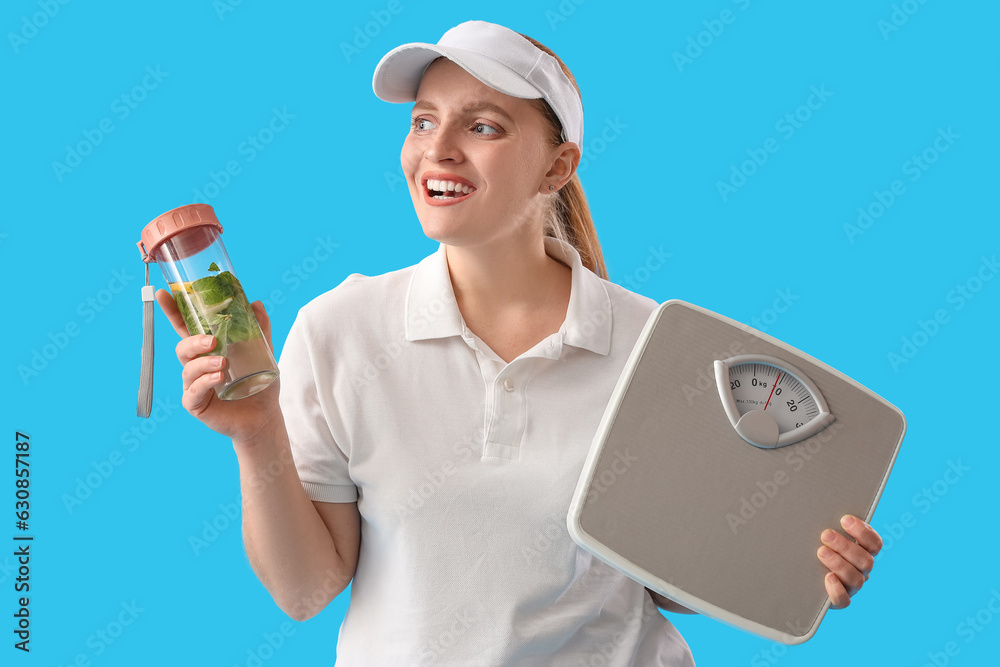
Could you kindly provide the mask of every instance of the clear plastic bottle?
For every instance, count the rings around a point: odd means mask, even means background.
[[[155,262],[159,264],[190,334],[211,334],[217,338],[216,347],[207,354],[224,356],[227,360],[224,372],[224,383],[215,388],[220,399],[233,400],[250,396],[268,387],[279,375],[275,360],[234,271],[221,238],[222,228],[212,207],[206,204],[191,204],[173,209],[157,217],[144,228],[137,244],[145,262]]]

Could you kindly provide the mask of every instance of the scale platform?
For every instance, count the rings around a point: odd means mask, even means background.
[[[786,644],[800,644],[813,636],[830,604],[823,582],[827,569],[816,556],[822,530],[830,527],[843,533],[839,518],[848,513],[870,521],[903,440],[906,420],[897,408],[845,375],[778,340],[719,314],[675,299],[661,304],[650,316],[621,375],[601,421],[572,500],[567,519],[570,534],[581,547],[643,585],[695,611],[741,629]]]

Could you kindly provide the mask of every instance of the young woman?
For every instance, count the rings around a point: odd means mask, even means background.
[[[221,381],[220,357],[198,356],[215,345],[211,336],[183,337],[176,350],[183,367],[183,406],[211,428],[232,438],[240,466],[245,544],[254,570],[280,607],[298,621],[315,616],[353,580],[350,605],[338,640],[338,665],[452,664],[457,665],[693,665],[689,648],[658,608],[687,613],[579,549],[566,532],[566,512],[587,451],[620,371],[655,302],[607,281],[599,245],[577,175],[584,121],[579,92],[566,66],[540,44],[498,25],[475,21],[452,28],[437,44],[409,44],[389,52],[376,69],[374,91],[386,101],[416,103],[400,158],[418,219],[426,236],[441,242],[438,250],[415,265],[374,277],[354,274],[301,309],[282,350],[280,385],[238,402],[219,402],[212,388]],[[881,539],[868,525],[856,519],[843,527],[858,543],[824,530],[818,555],[830,571],[824,583],[835,607],[844,607],[868,576]],[[159,291],[158,301],[182,337],[187,333],[168,293]],[[269,319],[258,301],[254,309],[269,338]]]

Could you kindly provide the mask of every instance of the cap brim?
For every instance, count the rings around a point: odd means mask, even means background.
[[[468,50],[423,43],[410,43],[396,48],[385,55],[376,67],[373,79],[373,90],[380,99],[388,102],[401,103],[415,101],[421,80],[428,65],[439,57],[443,56],[454,62],[486,85],[502,93],[515,97],[527,99],[543,98],[542,93],[512,70],[490,58]]]

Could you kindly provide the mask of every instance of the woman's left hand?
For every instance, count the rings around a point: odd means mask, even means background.
[[[882,546],[882,539],[871,526],[854,516],[848,515],[840,520],[844,530],[858,542],[853,542],[834,530],[828,529],[821,534],[822,545],[817,552],[819,559],[830,571],[825,578],[825,586],[834,609],[840,609],[848,606],[851,598],[867,580],[874,564],[874,556],[878,554]]]

